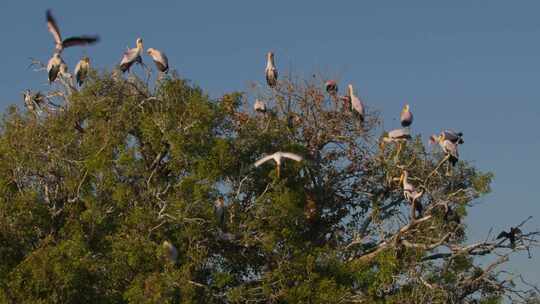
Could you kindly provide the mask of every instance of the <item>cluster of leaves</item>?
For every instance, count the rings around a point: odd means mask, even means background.
[[[440,152],[427,151],[419,137],[406,144],[397,155],[397,145],[379,145],[379,114],[370,111],[363,123],[341,103],[323,94],[318,81],[304,82],[284,79],[275,90],[258,93],[270,108],[266,114],[251,112],[243,94],[229,94],[214,102],[201,89],[173,76],[159,81],[153,89],[137,79],[125,80],[95,73],[82,90],[64,96],[65,106],[41,116],[10,108],[2,120],[0,139],[0,268],[0,303],[423,303],[459,303],[479,300],[492,304],[507,292],[499,277],[475,263],[475,254],[492,243],[467,250],[462,220],[470,203],[490,191],[491,174],[480,172],[463,161],[447,175]],[[404,169],[408,169],[412,182],[425,191],[421,201],[425,212],[418,218],[410,217],[410,207],[397,180]],[[270,162],[256,169],[251,164],[263,155],[278,151],[292,151],[305,157],[302,163],[284,162],[279,178]],[[224,221],[215,217],[214,202],[220,196],[226,200],[226,216]],[[166,240],[177,248],[178,259],[171,262],[161,244]],[[493,249],[516,250],[500,242]]]

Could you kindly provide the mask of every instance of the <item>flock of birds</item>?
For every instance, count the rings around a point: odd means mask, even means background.
[[[61,56],[64,49],[75,46],[82,46],[94,44],[99,41],[99,37],[86,35],[69,37],[70,38],[62,39],[61,33],[56,21],[53,16],[50,10],[47,10],[46,15],[47,26],[54,39],[55,45],[55,49],[53,55],[49,60],[47,66],[48,78],[50,83],[54,82],[59,75],[69,76],[67,66]],[[135,47],[127,49],[124,53],[118,68],[124,73],[129,70],[134,63],[143,65],[142,56],[144,51],[142,38],[137,38]],[[158,70],[163,73],[167,73],[169,69],[168,60],[167,56],[162,52],[153,48],[148,48],[147,53],[154,61]],[[74,71],[75,79],[78,85],[81,86],[86,78],[90,67],[90,59],[85,56],[77,63]]]
[[[55,47],[53,54],[46,67],[49,83],[53,83],[59,76],[72,79],[67,66],[61,56],[64,49],[75,46],[82,46],[96,44],[99,40],[98,36],[81,35],[62,39],[60,30],[50,10],[47,10],[46,15],[47,26],[54,39]],[[347,88],[347,94],[343,96],[338,96],[338,83],[334,80],[329,80],[324,83],[324,88],[330,97],[343,102],[345,108],[354,112],[359,120],[363,122],[366,114],[364,104],[360,98],[355,95],[353,85],[349,84]],[[445,160],[454,167],[459,159],[458,146],[464,143],[462,133],[444,129],[439,135],[431,135],[430,144],[438,143],[446,155]],[[403,107],[400,116],[400,122],[402,127],[388,132],[383,137],[381,143],[398,143],[396,158],[399,154],[403,143],[411,139],[410,127],[413,122],[413,115],[408,104]],[[135,64],[144,65],[142,58],[144,51],[142,38],[137,38],[135,47],[126,49],[118,67],[122,73],[129,72],[131,67]],[[405,199],[409,201],[414,210],[422,212],[422,205],[415,202],[422,196],[423,191],[419,191],[410,183],[408,171],[403,170],[398,182],[402,188]],[[258,167],[269,161],[274,161],[276,165],[277,177],[280,177],[280,168],[284,159],[288,159],[298,162],[302,161],[303,157],[295,153],[279,151],[270,155],[265,156],[255,162],[253,166]],[[275,64],[273,52],[268,52],[266,57],[267,61],[265,70],[266,84],[273,89],[278,85],[278,71]],[[90,70],[90,58],[84,55],[77,64],[73,74],[77,85],[81,87],[87,78]],[[153,48],[148,48],[147,53],[153,60],[159,73],[167,73],[169,69],[168,58],[163,52]],[[46,98],[43,94],[24,91],[24,100],[27,107],[31,110],[43,103]],[[174,262],[178,256],[177,249],[169,241],[163,241],[163,246],[170,260]],[[225,204],[222,197],[215,201],[215,210],[220,222],[224,222]],[[267,107],[263,101],[257,99],[253,106],[255,112],[266,113]]]
[[[464,143],[463,137],[463,133],[450,130],[444,130],[440,134],[430,136],[429,144],[434,144],[438,143],[446,156],[442,162],[448,161],[450,165],[455,166],[459,159],[458,146]],[[362,123],[365,118],[365,106],[361,99],[355,95],[353,85],[349,83],[347,95],[343,96],[338,96],[338,83],[334,80],[329,80],[324,83],[324,87],[329,96],[337,100],[343,101],[344,109],[353,111]],[[403,108],[400,114],[400,120],[401,128],[395,129],[388,132],[384,135],[381,142],[381,146],[384,147],[384,143],[397,143],[398,147],[396,157],[398,157],[402,148],[403,143],[412,139],[410,128],[413,122],[413,116],[410,107],[407,103]],[[415,210],[421,213],[422,209],[421,204],[417,204],[417,200],[422,196],[423,191],[418,191],[409,180],[409,173],[404,169],[399,179],[399,185],[402,186],[404,196],[411,204]],[[253,164],[257,167],[268,161],[272,160],[276,163],[277,177],[280,175],[280,167],[282,163],[282,159],[290,159],[299,162],[303,160],[301,156],[293,153],[280,151],[262,158]],[[265,73],[267,84],[271,89],[277,86],[278,71],[274,59],[274,54],[270,51],[267,55],[267,62]],[[266,113],[267,107],[263,101],[257,99],[253,105],[254,111],[261,113]],[[216,209],[221,207],[216,205]]]
[[[74,36],[63,39],[57,23],[50,10],[46,10],[46,17],[47,26],[54,39],[55,47],[52,57],[48,61],[46,67],[49,84],[51,84],[57,80],[59,76],[66,80],[71,87],[74,80],[80,88],[87,78],[91,67],[91,62],[89,57],[83,56],[76,65],[72,75],[70,73],[67,65],[61,56],[64,49],[75,46],[85,46],[94,44],[100,41],[99,36],[95,35],[86,35]],[[127,49],[124,53],[117,68],[123,73],[128,72],[135,62],[146,68],[142,58],[144,50],[142,38],[136,38],[136,47]],[[46,100],[46,96],[39,92],[34,93],[27,89],[23,94],[25,105],[31,112],[40,108]],[[161,73],[166,73],[170,70],[167,56],[162,52],[154,48],[148,48],[147,53],[155,63],[157,70]]]

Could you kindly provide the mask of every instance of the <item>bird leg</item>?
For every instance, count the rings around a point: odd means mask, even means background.
[[[277,177],[279,180],[280,176],[280,165],[278,165],[276,166],[277,172]]]
[[[398,148],[395,156],[394,157],[394,161],[397,162],[399,160],[399,156],[401,152],[403,143],[402,142],[398,142]]]
[[[411,206],[411,221],[414,221],[416,218],[416,200],[413,196],[410,200]]]

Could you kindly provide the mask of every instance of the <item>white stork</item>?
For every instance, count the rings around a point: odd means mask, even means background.
[[[408,180],[408,173],[405,169],[401,175],[400,180],[400,184],[404,185],[403,186],[403,191],[404,197],[408,200],[412,207],[413,208],[412,213],[414,216],[414,210],[418,211],[421,215],[422,209],[422,204],[415,202],[423,195],[423,191],[416,191],[415,187]]]
[[[278,75],[277,69],[274,63],[274,56],[273,52],[268,52],[267,55],[267,63],[265,71],[266,79],[267,83],[269,87],[273,88],[277,85],[277,81]]]
[[[410,106],[407,104],[406,103],[402,110],[400,116],[400,120],[402,127],[408,127],[412,124],[413,120],[413,115],[411,111],[410,110]]]
[[[51,11],[47,9],[46,13],[46,17],[48,29],[53,36],[55,43],[56,52],[61,53],[64,49],[72,46],[85,45],[93,44],[99,41],[99,36],[75,36],[67,38],[63,40],[61,36],[60,31],[56,22],[52,15]]]
[[[65,66],[65,63],[58,52],[55,52],[48,62],[47,67],[48,76],[49,82],[50,83],[54,82],[61,71],[61,67]]]
[[[454,138],[450,139],[446,138],[444,134],[444,132],[443,132],[438,136],[431,136],[430,141],[431,142],[438,142],[443,151],[447,156],[448,160],[453,167],[456,165],[459,159],[458,145],[460,142],[460,138],[462,137],[458,137],[453,141]]]
[[[81,87],[83,83],[86,79],[88,75],[90,68],[90,61],[89,57],[85,56],[78,62],[78,63],[75,68],[74,72],[77,84]]]
[[[258,99],[256,99],[254,104],[253,107],[255,111],[256,112],[265,114],[267,110],[266,105],[263,101],[262,101]]]
[[[355,97],[353,86],[354,85],[350,84],[348,86],[350,100],[352,108],[359,115],[360,119],[360,121],[364,121],[365,115],[365,111],[363,103],[356,95]]]
[[[163,73],[167,73],[169,69],[168,59],[166,55],[162,52],[156,49],[152,48],[148,48],[147,51],[148,55],[151,56],[159,71]]]
[[[174,264],[177,261],[178,257],[178,251],[175,246],[171,243],[169,241],[165,240],[162,244],[162,246],[165,251],[166,256],[169,261]]]
[[[300,162],[304,159],[301,156],[293,153],[287,152],[275,152],[275,153],[264,157],[255,162],[253,166],[258,167],[264,163],[270,160],[274,160],[276,164],[277,171],[277,175],[279,178],[280,174],[280,168],[282,160],[282,158],[286,158],[299,162]]]
[[[403,143],[411,139],[410,130],[405,128],[401,129],[397,129],[390,131],[384,136],[383,136],[381,144],[381,149],[385,148],[384,147],[384,143],[390,142],[394,142],[398,144],[398,149],[396,153],[395,158],[399,157],[400,151],[401,153]]]
[[[143,45],[143,41],[141,38],[137,38],[136,43],[136,47],[134,48],[128,49],[124,54],[120,63],[120,70],[124,73],[129,70],[131,66],[135,63],[139,63],[139,64],[143,65],[142,58],[142,54],[144,50]]]

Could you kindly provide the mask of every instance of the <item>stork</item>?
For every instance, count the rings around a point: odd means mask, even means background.
[[[363,103],[356,95],[355,97],[353,86],[354,85],[350,84],[348,86],[350,100],[352,108],[359,115],[360,121],[364,122],[365,115],[365,111]]]
[[[176,247],[171,243],[169,241],[165,240],[162,244],[163,249],[165,250],[166,256],[169,261],[174,264],[177,261],[178,257],[178,251]]]
[[[63,49],[74,46],[86,45],[93,44],[99,41],[99,36],[86,36],[88,35],[70,37],[62,40],[61,34],[58,26],[53,16],[52,15],[51,10],[47,10],[46,13],[47,26],[49,31],[53,36],[55,43],[55,49],[57,53],[62,53]]]
[[[268,52],[267,55],[267,63],[265,71],[266,79],[268,86],[272,88],[275,88],[277,84],[278,72],[276,67],[274,63],[274,53],[272,52]]]
[[[61,71],[61,67],[65,64],[63,60],[58,52],[55,52],[51,58],[49,60],[47,66],[48,77],[49,83],[51,83],[55,81],[58,75]]]
[[[255,112],[262,113],[264,114],[267,111],[266,104],[262,101],[258,99],[256,99],[254,104],[253,107]]]
[[[283,158],[287,158],[298,162],[300,162],[304,159],[302,157],[296,154],[288,152],[275,152],[275,153],[264,157],[255,162],[253,166],[258,167],[264,163],[270,160],[274,160],[276,164],[277,174],[278,178],[280,175],[280,168],[282,161]]]
[[[411,205],[412,209],[411,213],[413,218],[415,218],[415,210],[420,214],[422,213],[422,205],[416,201],[423,195],[423,191],[416,191],[415,187],[408,180],[408,171],[404,170],[403,171],[400,177],[400,186],[402,184],[404,197],[408,200]]]
[[[152,48],[148,48],[147,51],[148,55],[151,56],[159,72],[163,73],[167,73],[169,69],[168,59],[166,55],[162,52],[156,49]]]
[[[144,50],[143,45],[143,41],[141,38],[137,38],[136,43],[136,47],[134,48],[128,49],[124,54],[121,61],[119,66],[122,73],[126,73],[125,72],[130,70],[131,66],[135,63],[139,63],[139,64],[143,65],[142,57],[141,57]]]
[[[88,75],[90,68],[90,61],[89,57],[85,56],[81,58],[81,59],[77,64],[74,71],[75,76],[77,84],[81,87]]]
[[[406,103],[402,110],[400,116],[400,120],[402,127],[408,127],[412,124],[413,120],[413,115],[411,111],[410,110],[410,106],[407,104]]]

